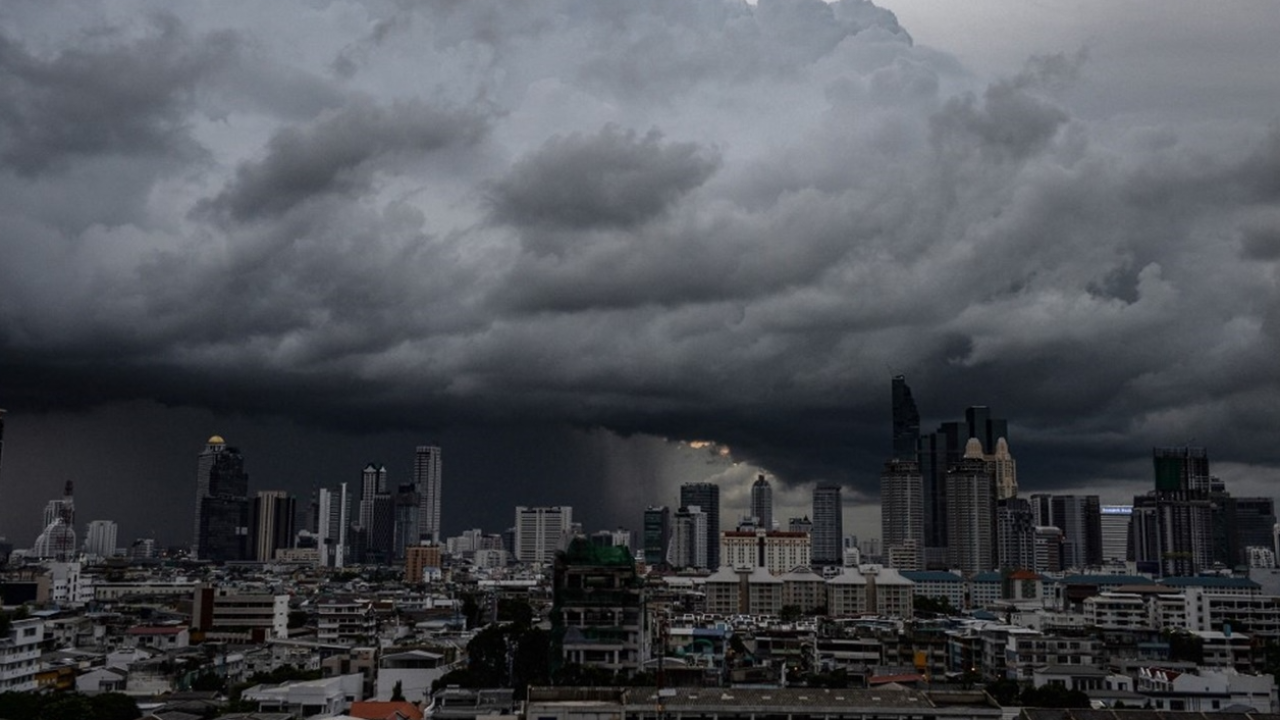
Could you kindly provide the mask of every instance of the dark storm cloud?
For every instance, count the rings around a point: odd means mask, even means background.
[[[323,117],[308,128],[288,127],[276,133],[269,141],[264,159],[240,165],[233,182],[210,203],[211,208],[228,211],[236,220],[249,220],[285,212],[303,201],[332,193],[359,195],[367,192],[379,161],[411,162],[426,153],[454,144],[473,144],[483,133],[482,121],[468,114],[437,109],[414,102],[380,108],[367,98],[357,98],[344,108]]]
[[[593,447],[656,448],[647,437],[712,438],[733,447],[732,457],[765,466],[791,491],[817,479],[839,480],[869,499],[886,449],[887,377],[906,372],[930,426],[982,403],[1009,417],[1027,488],[1132,478],[1132,460],[1151,446],[1193,437],[1246,468],[1276,468],[1280,452],[1265,436],[1280,420],[1280,300],[1276,277],[1280,136],[1265,117],[1244,116],[1223,124],[1082,117],[1075,106],[1098,82],[1084,53],[1045,55],[1002,77],[974,79],[953,59],[914,45],[892,15],[863,1],[771,0],[756,6],[715,0],[476,2],[239,6],[220,14],[182,6],[166,21],[64,20],[33,10],[3,28],[0,196],[0,402],[11,409],[92,406],[135,399],[277,417],[342,431],[465,428],[473,448],[488,428],[603,426],[625,439],[576,439]],[[574,466],[573,492],[627,497],[635,474]],[[520,484],[539,498],[563,480],[532,471]],[[50,35],[28,30],[56,19],[73,25]]]
[[[663,212],[683,195],[704,182],[719,164],[714,152],[707,152],[692,143],[663,144],[660,132],[651,131],[642,137],[609,124],[596,134],[552,138],[534,153],[514,164],[509,174],[493,186],[494,217],[511,226],[558,231],[584,230],[597,227],[631,229]]]
[[[110,28],[82,38],[79,46],[63,48],[49,58],[34,54],[18,39],[0,32],[0,160],[22,173],[31,174],[58,167],[79,157],[108,154],[147,154],[192,153],[195,149],[186,134],[185,114],[192,107],[192,83],[217,68],[236,48],[236,40],[230,32],[192,39],[171,16],[153,14],[146,36],[133,40]]]

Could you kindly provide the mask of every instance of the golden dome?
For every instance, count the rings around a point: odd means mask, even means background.
[[[225,444],[225,440],[219,435],[215,435],[208,438],[207,444],[213,445],[217,444],[220,445]]]

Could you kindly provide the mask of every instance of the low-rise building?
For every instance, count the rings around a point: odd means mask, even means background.
[[[0,669],[0,692],[19,692],[34,691],[37,687],[36,675],[39,669],[40,648],[44,635],[44,620],[36,618],[10,619],[6,617],[7,627],[0,625]]]

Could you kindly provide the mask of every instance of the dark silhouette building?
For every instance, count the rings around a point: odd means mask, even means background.
[[[244,469],[244,459],[236,448],[228,446],[222,437],[215,435],[209,438],[205,449],[198,458],[194,551],[197,558],[214,561],[234,561],[250,559],[250,502],[248,496],[248,477]]]
[[[645,564],[651,567],[663,566],[666,562],[666,556],[671,536],[671,517],[669,508],[665,506],[651,506],[644,511],[642,530],[643,551]]]
[[[811,561],[813,565],[833,565],[838,566],[843,564],[843,512],[841,498],[841,486],[832,484],[823,484],[816,487],[813,494],[813,507],[811,536]]]
[[[892,377],[891,389],[892,397],[892,459],[908,461],[916,459],[920,437],[920,416],[909,386],[902,374]]]

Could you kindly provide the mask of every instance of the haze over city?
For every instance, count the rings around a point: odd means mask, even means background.
[[[1118,502],[1151,487],[1151,446],[1198,444],[1238,495],[1272,495],[1280,472],[1280,286],[1279,4],[1260,0],[1219,6],[1186,2],[850,2],[475,2],[464,3],[4,3],[0,18],[0,405],[8,410],[0,488],[0,533],[22,546],[39,532],[40,508],[73,479],[80,517],[118,519],[123,534],[182,544],[190,533],[196,455],[214,433],[241,449],[252,488],[296,492],[356,479],[367,461],[385,463],[393,482],[407,482],[415,445],[444,448],[445,531],[506,528],[515,504],[568,504],[587,527],[636,526],[644,504],[672,504],[682,481],[719,483],[729,525],[759,471],[772,478],[778,515],[805,512],[815,483],[843,485],[847,533],[878,536],[878,472],[889,451],[889,377],[907,375],[928,430],[979,403],[1006,418],[1023,491],[1079,489]]]

